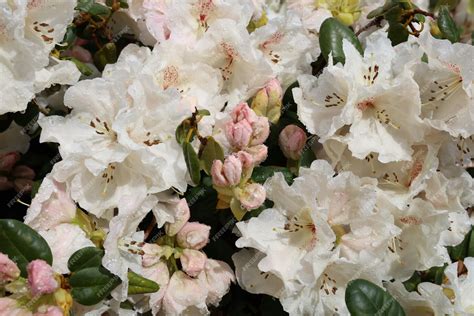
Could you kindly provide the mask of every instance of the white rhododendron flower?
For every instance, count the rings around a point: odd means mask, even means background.
[[[66,26],[71,22],[73,18],[76,1],[15,0],[0,3],[0,54],[1,58],[0,63],[0,114],[25,110],[29,101],[33,98],[35,93],[39,92],[54,83],[71,84],[79,80],[79,73],[71,62],[60,61],[58,65],[45,69],[49,63],[49,55],[55,44],[60,43],[66,31]]]
[[[474,1],[287,0],[0,0],[0,202],[0,315],[56,316],[63,315],[110,316],[247,315],[287,314],[291,316],[352,315],[474,315],[474,87]]]

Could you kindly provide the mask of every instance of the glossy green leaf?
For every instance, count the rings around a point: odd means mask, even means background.
[[[188,171],[194,184],[198,184],[200,181],[201,176],[200,175],[200,165],[198,156],[191,144],[189,142],[185,142],[183,145],[183,150],[184,156]]]
[[[130,295],[136,294],[153,293],[158,291],[160,287],[157,283],[153,281],[143,277],[140,275],[130,271],[129,273],[128,271],[128,278],[129,282],[128,293]]]
[[[26,268],[29,262],[36,259],[41,259],[47,262],[51,265],[53,260],[51,250],[44,238],[31,228],[25,224],[15,219],[0,219],[0,252],[8,255],[10,259],[16,262],[21,271],[21,275],[26,278],[27,274],[27,270]]]
[[[434,283],[440,285],[442,284],[444,277],[444,271],[447,266],[447,264],[443,265],[445,266],[433,267],[426,271],[423,277],[422,276],[423,282],[429,282]]]
[[[444,38],[448,39],[451,43],[459,42],[460,38],[460,33],[458,28],[451,16],[448,6],[444,5],[440,7],[437,22],[440,30]]]
[[[203,161],[204,169],[207,174],[210,174],[211,168],[214,161],[215,160],[219,160],[224,161],[224,152],[222,148],[218,142],[212,137],[208,137],[207,140],[206,144],[202,152],[201,159]]]
[[[352,30],[334,18],[327,18],[322,24],[320,29],[319,44],[320,42],[321,51],[327,62],[328,59],[331,52],[333,59],[335,63],[339,62],[344,63],[345,61],[345,57],[343,49],[343,39],[348,40],[362,55],[363,51],[361,44]]]
[[[416,271],[415,271],[411,277],[403,283],[404,286],[407,291],[411,292],[416,290],[418,286],[422,281],[420,274]]]
[[[474,225],[471,229],[469,240],[469,244],[467,253],[467,257],[474,257]]]
[[[186,119],[178,126],[175,132],[175,137],[178,143],[181,145],[185,142],[192,142],[196,134],[194,129],[191,123],[190,119]]]
[[[101,266],[99,267],[91,267],[74,272],[69,279],[69,283],[72,288],[71,293],[75,301],[81,304],[89,306],[97,304],[109,295],[111,291],[117,287],[121,282],[120,278],[114,275]]]
[[[68,261],[68,269],[72,272],[78,271],[87,268],[93,267],[97,267],[101,266],[101,263],[104,252],[102,249],[94,247],[85,247],[74,252]]]
[[[293,179],[293,175],[289,169],[284,167],[264,166],[259,166],[254,168],[252,175],[252,180],[258,183],[259,183],[263,184],[268,178],[273,176],[275,172],[281,172],[284,176],[287,183],[292,183]]]
[[[462,260],[467,256],[470,238],[471,236],[471,230],[465,237],[461,243],[455,246],[451,247],[447,247],[451,258],[454,261]]]
[[[92,75],[93,74],[93,70],[87,65],[76,58],[72,57],[61,58],[63,59],[72,61],[75,64],[77,68],[83,75],[88,76]]]
[[[365,316],[369,315],[390,316],[404,316],[405,312],[397,301],[387,292],[378,286],[366,280],[360,279],[349,281],[345,294],[345,299],[348,310],[352,316]]]

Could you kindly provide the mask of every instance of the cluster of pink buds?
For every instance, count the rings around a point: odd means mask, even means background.
[[[0,283],[6,290],[15,294],[15,298],[11,297],[4,297],[0,298],[0,315],[40,316],[59,316],[64,314],[62,308],[52,305],[41,305],[33,311],[20,304],[22,295],[31,299],[37,299],[42,296],[54,293],[61,287],[57,277],[52,268],[48,263],[43,260],[38,259],[30,262],[27,267],[28,279],[25,280],[20,277],[20,270],[16,264],[6,255],[0,252]]]
[[[19,192],[26,192],[30,190],[32,186],[35,173],[31,168],[25,165],[17,165],[21,155],[17,152],[10,152],[8,153],[0,154],[0,191],[14,189]]]
[[[147,243],[143,246],[142,267],[143,265],[142,275],[160,284],[160,290],[150,296],[150,300],[154,313],[161,310],[168,314],[181,314],[188,308],[199,306],[205,308],[206,304],[216,305],[227,291],[231,283],[235,280],[232,270],[226,263],[208,258],[202,250],[209,242],[210,226],[195,222],[189,222],[190,211],[185,199],[175,201],[175,222],[165,224],[165,236],[161,236],[155,243]],[[178,259],[180,264],[176,264]]]
[[[247,210],[255,209],[261,206],[265,200],[266,195],[263,187],[259,184],[250,182],[250,178],[252,174],[253,168],[266,159],[267,153],[267,147],[263,144],[270,134],[270,128],[268,118],[263,116],[259,116],[244,102],[235,107],[231,114],[231,118],[225,126],[225,131],[226,137],[232,148],[233,152],[225,158],[224,162],[217,160],[214,161],[211,170],[214,187],[219,192],[219,201],[218,208],[231,208],[235,216],[240,219]]]

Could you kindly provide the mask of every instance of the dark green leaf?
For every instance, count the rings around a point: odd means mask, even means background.
[[[451,258],[454,261],[462,260],[466,257],[468,252],[469,242],[471,234],[471,230],[465,237],[464,239],[459,245],[451,247],[447,247]]]
[[[293,175],[288,168],[283,167],[265,166],[259,166],[255,168],[254,169],[252,175],[252,180],[258,183],[264,183],[268,178],[273,176],[275,172],[281,172],[284,176],[285,179],[288,184],[292,183],[293,179]]]
[[[185,142],[183,145],[183,150],[184,156],[188,171],[194,184],[199,184],[201,176],[200,175],[200,165],[198,156],[191,144],[189,142]]]
[[[80,249],[73,253],[73,255],[69,258],[68,263],[68,268],[71,272],[75,272],[83,269],[93,267],[97,267],[101,266],[101,263],[104,252],[103,250],[95,247],[86,247],[81,249]]]
[[[178,126],[175,132],[175,136],[178,143],[181,145],[185,142],[192,142],[196,134],[194,129],[191,123],[190,119],[186,119]]]
[[[448,6],[444,5],[440,7],[439,12],[438,18],[437,20],[438,26],[444,38],[445,38],[452,42],[452,43],[459,42],[460,38],[460,34],[457,26],[451,16]]]
[[[407,30],[402,24],[395,22],[393,23],[389,23],[388,33],[388,37],[391,41],[393,46],[394,46],[407,41],[408,40],[409,34]]]
[[[73,62],[81,73],[86,76],[89,76],[93,74],[93,71],[90,67],[79,60],[73,57],[67,57],[62,59],[67,60],[69,60]]]
[[[128,293],[130,295],[136,294],[153,293],[158,291],[159,289],[159,285],[155,282],[146,278],[142,277],[142,276],[130,271],[129,273],[128,271],[128,278],[129,282]]]
[[[90,268],[83,269],[73,273],[69,279],[69,283],[72,288],[71,293],[75,301],[81,304],[89,306],[97,304],[109,295],[112,290],[118,286],[121,282],[120,278],[112,274],[106,269],[102,267],[88,267]]]
[[[114,43],[107,43],[98,51],[94,54],[94,62],[98,69],[102,71],[107,64],[115,63],[117,60],[117,49]]]
[[[18,220],[10,219],[0,219],[0,252],[8,255],[10,259],[16,262],[21,271],[21,275],[26,278],[27,272],[26,268],[29,262],[36,259],[41,259],[47,262],[51,265],[53,260],[51,250],[44,238],[31,228]]]
[[[322,53],[327,62],[330,53],[332,53],[332,56],[335,63],[339,62],[344,63],[345,61],[345,57],[343,49],[343,39],[348,40],[362,55],[363,51],[361,44],[352,30],[334,18],[327,18],[322,24],[320,30],[320,34],[319,41]]]
[[[84,12],[88,12],[92,6],[95,2],[95,0],[78,0],[76,8],[76,10]]]
[[[474,225],[471,229],[469,241],[468,251],[467,253],[467,257],[474,257]]]
[[[103,5],[98,3],[94,3],[90,8],[88,11],[88,13],[94,16],[98,16],[107,17],[112,13],[111,9]]]
[[[224,152],[222,148],[218,142],[212,137],[208,137],[207,140],[206,144],[202,152],[201,159],[203,162],[204,166],[204,170],[205,170],[207,174],[210,174],[211,168],[214,160],[219,160],[224,161]]]
[[[444,275],[444,271],[447,266],[447,263],[443,266],[437,267],[433,267],[428,270],[422,278],[424,282],[431,282],[440,285],[443,283]]]
[[[416,290],[418,286],[422,281],[421,277],[419,273],[415,271],[411,277],[403,283],[407,291],[411,292]]]
[[[397,301],[388,293],[378,286],[366,280],[358,279],[349,282],[346,290],[345,297],[346,304],[351,315],[356,316],[378,315],[381,316],[404,316],[405,312]]]

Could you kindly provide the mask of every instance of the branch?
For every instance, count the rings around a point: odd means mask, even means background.
[[[357,36],[358,36],[363,32],[374,26],[381,27],[381,23],[384,17],[380,16],[378,17],[377,17],[367,24],[359,29],[355,34]]]

